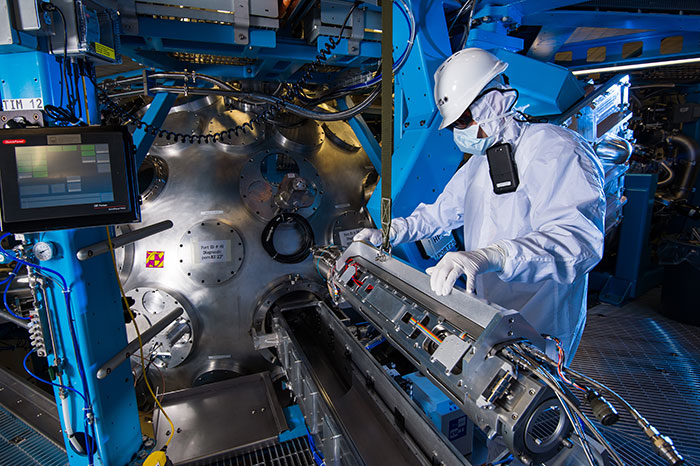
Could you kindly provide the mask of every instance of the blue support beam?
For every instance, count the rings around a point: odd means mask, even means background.
[[[305,40],[288,37],[278,37],[275,30],[250,29],[250,43],[246,45],[235,44],[233,28],[229,25],[219,24],[185,22],[143,17],[139,17],[139,35],[121,35],[121,43],[124,53],[151,67],[167,70],[187,69],[231,79],[265,79],[286,80],[304,65],[315,60],[318,53],[330,39],[320,35],[314,45],[308,44]],[[362,68],[375,64],[382,51],[378,41],[361,41],[357,53],[350,54],[348,40],[343,38],[325,63],[336,66]],[[233,58],[232,63],[212,64],[193,63],[176,59],[173,54],[182,52]]]
[[[90,422],[95,428],[95,466],[129,464],[141,448],[142,438],[129,360],[117,367],[105,380],[97,380],[96,373],[98,368],[121,350],[127,343],[122,304],[112,264],[109,255],[98,256],[84,262],[78,261],[75,255],[78,249],[105,240],[107,234],[105,228],[86,228],[24,235],[30,246],[38,240],[54,243],[56,251],[53,259],[41,264],[56,271],[65,278],[68,294],[62,288],[54,275],[47,279],[47,299],[46,312],[52,316],[56,347],[50,349],[49,362],[59,360],[64,383],[88,396],[94,417]],[[61,73],[55,58],[40,51],[0,55],[0,73],[3,99],[42,98],[42,105],[60,105],[62,88],[59,82]],[[56,388],[54,392],[63,427],[69,421],[74,432],[85,433],[85,413],[83,400],[72,392],[64,399]],[[86,83],[87,97],[79,85],[80,98],[91,102],[91,123],[99,122],[95,91],[90,83]],[[86,455],[75,452],[63,429],[70,466],[84,466],[89,463]],[[64,416],[61,406],[64,402],[69,406],[70,419]],[[85,394],[80,368],[82,362],[87,390]],[[75,346],[72,329],[75,331]]]
[[[142,437],[129,358],[102,380],[97,380],[96,373],[99,368],[126,345],[127,340],[120,294],[109,255],[101,255],[84,262],[78,261],[74,253],[82,247],[106,240],[106,230],[102,228],[87,228],[76,230],[67,230],[28,235],[28,239],[52,242],[58,247],[56,258],[44,264],[62,274],[65,278],[71,291],[71,307],[79,349],[85,369],[91,404],[93,408],[97,450],[95,466],[128,464],[141,447]],[[58,345],[64,373],[64,381],[82,392],[82,385],[77,366],[77,356],[71,341],[69,315],[62,292],[55,282],[49,281],[48,304],[56,322]],[[60,400],[59,391],[55,388],[55,396],[61,413],[61,403],[70,403],[71,420],[74,432],[83,432],[83,401],[73,394],[64,400]],[[84,466],[88,464],[86,456],[77,453],[72,449],[64,432],[64,438],[71,466]]]
[[[566,61],[567,67],[573,70],[620,64],[630,64],[641,63],[658,60],[669,60],[673,59],[695,57],[700,54],[700,32],[682,32],[674,30],[640,32],[622,36],[565,44],[557,52],[571,52],[571,61]],[[670,38],[679,38],[682,48],[678,51],[669,52],[662,47],[662,42]],[[604,58],[599,61],[591,62],[587,61],[589,48],[604,47]],[[624,48],[626,44],[641,46],[633,55],[629,56],[629,51],[625,54]]]
[[[446,130],[438,131],[440,120],[433,98],[433,74],[439,66],[452,52],[448,37],[443,2],[419,2],[415,0],[410,2],[418,29],[413,48],[405,65],[395,78],[395,113],[394,152],[392,162],[392,183],[393,217],[408,216],[420,202],[433,202],[457,169],[463,156],[453,143],[452,133]],[[424,268],[434,263],[422,257],[416,244],[405,244],[395,248],[394,253],[419,268]],[[395,54],[400,54],[406,41],[407,31],[402,15],[395,13],[394,34]],[[376,224],[380,225],[381,186],[377,186],[367,208]]]
[[[610,277],[600,293],[599,299],[604,302],[616,305],[622,305],[627,299],[637,297],[658,281],[658,276],[651,268],[651,260],[649,238],[657,181],[657,174],[626,174],[625,179],[625,195],[628,201],[623,210],[623,221],[620,227],[620,238],[614,277]]]
[[[147,111],[142,119],[143,122],[153,125],[157,127],[161,126],[165,120],[177,96],[176,94],[164,93],[159,93],[154,98]],[[156,136],[146,131],[145,128],[139,128],[134,132],[133,141],[136,148],[136,153],[135,158],[137,167],[141,165],[147,154]]]
[[[522,25],[554,25],[567,28],[586,27],[632,29],[668,30],[685,31],[700,31],[700,16],[696,15],[665,14],[657,13],[640,13],[600,11],[572,11],[561,10],[557,11],[550,11],[526,14],[522,18]]]

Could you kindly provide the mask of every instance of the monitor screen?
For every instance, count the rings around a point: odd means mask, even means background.
[[[87,127],[83,128],[53,128],[0,131],[0,167],[2,199],[2,216],[3,230],[16,233],[130,222],[138,220],[138,203],[135,188],[134,166],[129,134],[121,128],[113,129]]]

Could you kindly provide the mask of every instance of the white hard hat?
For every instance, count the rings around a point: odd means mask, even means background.
[[[443,120],[439,129],[447,127],[459,118],[489,82],[507,68],[508,64],[500,60],[494,55],[480,48],[466,48],[455,53],[442,63],[434,75],[435,82],[434,97]]]

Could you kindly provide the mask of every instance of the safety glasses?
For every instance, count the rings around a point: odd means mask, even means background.
[[[451,124],[447,127],[450,129],[464,129],[471,125],[474,120],[468,107],[461,116]]]

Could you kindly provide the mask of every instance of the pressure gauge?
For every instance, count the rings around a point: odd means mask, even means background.
[[[33,253],[36,258],[40,261],[47,261],[52,259],[55,255],[55,245],[50,242],[37,242],[33,247]]]

